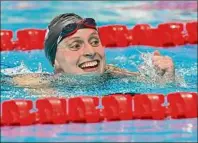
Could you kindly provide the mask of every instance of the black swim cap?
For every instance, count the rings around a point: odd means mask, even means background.
[[[57,16],[52,20],[48,26],[48,28],[46,34],[44,43],[45,47],[44,49],[45,53],[45,54],[47,58],[53,66],[54,64],[57,48],[57,40],[59,36],[59,35],[64,27],[69,24],[77,22],[83,19],[79,16],[73,13],[64,13],[66,14],[61,14]]]

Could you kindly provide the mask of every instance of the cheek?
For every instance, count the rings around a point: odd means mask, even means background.
[[[65,61],[67,61],[67,63],[72,64],[76,64],[76,63],[78,60],[80,56],[79,52],[75,51],[68,51],[70,52],[66,51],[68,52],[63,52],[63,56]]]
[[[96,48],[96,52],[99,53],[103,58],[105,56],[105,52],[104,47],[101,46]]]

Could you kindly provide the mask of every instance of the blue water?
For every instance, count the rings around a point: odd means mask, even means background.
[[[19,2],[15,1],[11,2],[1,2],[1,29],[10,29],[14,31],[24,28],[45,28],[50,20],[56,15],[63,12],[74,12],[84,17],[94,17],[98,22],[98,26],[109,24],[123,24],[131,27],[138,23],[148,23],[154,26],[160,23],[170,21],[177,21],[184,22],[197,19],[197,2],[138,2],[128,2],[130,1],[121,2],[43,2],[23,1]],[[60,125],[36,125],[20,127],[1,127],[1,141],[33,142],[40,141],[50,142],[57,141],[72,142],[83,141],[87,142],[91,141],[122,142],[158,142],[197,142],[197,118],[192,119],[180,119],[178,120],[168,119],[160,121],[148,120],[115,121],[89,124],[75,123]],[[172,57],[175,64],[176,72],[179,77],[177,85],[165,85],[161,86],[156,84],[144,83],[135,83],[130,79],[125,77],[121,78],[110,79],[105,85],[85,87],[77,87],[68,90],[66,85],[60,85],[57,89],[61,96],[67,93],[67,95],[104,95],[117,92],[161,93],[165,95],[171,92],[182,91],[189,91],[197,92],[197,45],[186,45],[165,49],[142,46],[135,46],[126,48],[110,49],[108,48],[105,50],[107,63],[115,65],[133,71],[137,71],[139,66],[144,62],[141,58],[141,53],[151,53],[157,49],[163,54]],[[54,71],[45,58],[43,51],[36,50],[28,52],[15,51],[11,52],[1,52],[1,70],[9,69],[13,72],[37,72],[40,66],[42,73]],[[33,97],[26,93],[25,89],[4,84],[1,84],[1,102],[8,99],[24,98],[34,100],[38,99],[38,96]],[[7,79],[5,75],[1,73],[1,79]],[[162,5],[166,5],[166,7],[162,9]],[[17,67],[22,67],[18,71]]]
[[[138,120],[114,122],[108,122],[88,124],[79,124],[71,123],[73,124],[55,125],[38,125],[18,127],[5,127],[1,128],[1,140],[4,141],[32,142],[82,142],[142,142],[197,142],[197,119],[181,119],[179,120],[170,120],[158,121],[142,120]]]

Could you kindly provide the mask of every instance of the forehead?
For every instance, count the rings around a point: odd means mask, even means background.
[[[89,28],[83,28],[85,29],[80,29],[75,33],[72,35],[65,38],[64,37],[64,41],[67,41],[75,37],[80,37],[78,38],[86,39],[90,37],[92,35],[98,35],[98,34],[97,30]]]

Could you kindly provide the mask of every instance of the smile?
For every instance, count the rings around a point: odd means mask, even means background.
[[[93,60],[95,61],[91,61],[85,62],[80,64],[79,67],[84,70],[96,70],[100,63],[100,61],[98,60]]]

